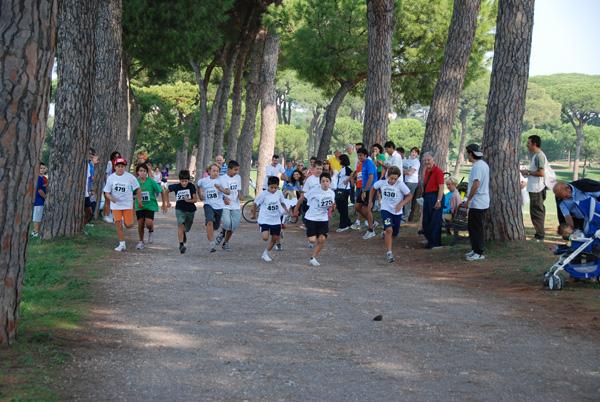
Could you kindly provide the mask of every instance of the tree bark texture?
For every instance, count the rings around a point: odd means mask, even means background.
[[[250,43],[243,45],[238,54],[236,62],[234,80],[232,92],[232,110],[227,149],[226,161],[234,160],[238,161],[237,151],[238,143],[238,139],[240,132],[242,109],[242,98],[243,92],[242,83],[244,68],[250,45]]]
[[[95,39],[95,70],[94,93],[94,107],[92,117],[92,128],[90,134],[90,145],[96,149],[99,162],[95,167],[95,173],[93,183],[93,191],[99,202],[104,184],[104,172],[111,153],[115,151],[114,144],[120,136],[123,116],[122,111],[122,31],[121,16],[122,4],[121,0],[100,0],[98,6],[98,16]],[[99,213],[100,208],[96,208],[96,214]]]
[[[95,75],[94,60],[95,28],[97,16],[97,1],[85,1],[66,0],[58,2],[58,78],[56,101],[56,115],[49,166],[50,178],[47,188],[47,194],[41,226],[40,235],[47,240],[57,237],[70,237],[83,232],[84,197],[88,157],[89,139],[91,128],[94,100],[93,88]]]
[[[355,81],[342,81],[340,87],[328,106],[327,105],[325,116],[325,124],[320,141],[317,154],[317,158],[320,160],[326,159],[329,151],[337,113],[342,102],[345,97],[362,78]]]
[[[0,6],[0,34],[3,39],[0,63],[0,164],[0,346],[13,344],[18,334],[19,314],[34,197],[45,135],[51,88],[51,74],[56,43],[56,21],[57,3],[53,0],[42,1],[24,0],[4,0]]]
[[[458,177],[459,172],[460,168],[464,162],[464,154],[466,145],[467,127],[467,117],[470,111],[469,109],[465,109],[460,112],[459,117],[460,122],[461,126],[461,139],[458,151],[457,162],[453,172],[454,176]]]
[[[477,19],[479,12],[481,0],[455,0],[443,61],[439,77],[434,93],[426,126],[426,131],[422,147],[423,152],[431,151],[435,153],[435,162],[443,171],[447,171],[448,149],[456,112],[466,74],[477,26]]]
[[[255,133],[257,111],[261,96],[260,75],[260,71],[267,32],[267,28],[261,27],[256,36],[253,47],[252,58],[246,89],[246,112],[244,121],[238,143],[237,155],[240,166],[240,174],[242,182],[242,193],[244,196],[248,195],[253,144]]]
[[[395,27],[395,0],[367,0],[368,42],[368,56],[367,79],[365,98],[365,119],[363,129],[363,141],[369,149],[375,142],[383,145],[387,139],[387,131],[389,120],[391,88],[392,54],[392,44]]]
[[[206,85],[201,73],[199,64],[190,59],[190,65],[195,73],[196,79],[200,94],[200,114],[199,118],[200,120],[198,136],[198,150],[195,169],[197,173],[205,171],[204,170],[205,139],[207,134],[207,122],[208,118],[207,103],[207,90]],[[184,169],[184,166],[177,166],[178,171]]]
[[[280,42],[280,38],[270,33],[266,37],[263,54],[260,77],[262,97],[261,98],[261,133],[259,147],[257,179],[257,192],[261,187],[265,177],[266,166],[271,163],[272,157],[274,153],[277,121],[276,100],[276,80]]]
[[[520,189],[519,168],[521,135],[526,95],[531,48],[534,8],[534,0],[500,0],[498,13],[493,65],[483,138],[483,151],[490,168],[490,194],[491,202],[486,225],[486,240],[499,240],[503,241],[520,240],[525,238],[520,200]]]
[[[223,84],[223,89],[219,103],[217,118],[215,129],[215,141],[214,150],[215,155],[223,155],[224,145],[224,137],[227,113],[229,97],[231,86],[232,74],[234,65],[240,50],[240,46],[236,44],[230,56],[222,59],[227,63],[221,67],[223,67],[223,76],[222,80]]]

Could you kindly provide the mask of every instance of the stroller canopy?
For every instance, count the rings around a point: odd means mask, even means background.
[[[574,202],[577,206],[582,212],[584,216],[584,232],[586,236],[591,236],[595,234],[600,228],[600,205],[595,198],[590,196],[589,198]]]

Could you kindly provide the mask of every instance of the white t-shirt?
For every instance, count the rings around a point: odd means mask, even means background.
[[[411,159],[413,158],[410,158],[405,160],[405,166],[406,166],[405,170],[408,170],[415,169],[415,170],[412,174],[405,176],[405,182],[408,183],[418,183],[419,179],[420,160],[417,158]]]
[[[303,187],[302,192],[306,193],[310,190],[316,187],[320,187],[320,179],[314,175],[312,175],[306,179]]]
[[[107,175],[111,175],[113,172],[113,166],[111,161],[109,160],[107,163],[106,170],[107,171],[105,171]]]
[[[382,211],[386,211],[394,215],[402,215],[402,209],[398,212],[396,212],[396,208],[404,199],[407,194],[410,194],[410,190],[399,178],[394,185],[390,185],[388,179],[378,181],[374,184],[373,188],[377,190],[381,190],[382,197],[381,208]]]
[[[307,220],[324,222],[329,220],[328,211],[329,207],[334,204],[335,194],[333,190],[329,189],[325,191],[319,186],[308,191],[305,195],[309,208],[305,216]]]
[[[271,164],[269,164],[266,168],[266,173],[263,185],[263,190],[266,190],[268,186],[268,178],[272,176],[278,176],[279,173],[285,173],[285,169],[283,167],[279,162],[275,167]]]
[[[542,192],[546,188],[545,181],[544,182],[545,177],[528,175],[527,190],[531,193],[537,193]],[[539,152],[533,155],[531,161],[529,169],[530,172],[534,172],[540,169],[544,169],[546,161],[546,156],[541,150]],[[543,173],[546,175],[546,172]]]
[[[281,217],[283,209],[282,204],[285,204],[285,198],[281,190],[277,190],[275,193],[271,193],[268,191],[263,191],[258,195],[254,201],[256,205],[260,207],[257,223],[259,224],[274,225],[281,225]]]
[[[337,189],[344,189],[349,190],[350,188],[350,181],[348,181],[348,184],[344,184],[345,180],[347,180],[348,179],[350,175],[345,173],[349,172],[347,171],[350,169],[342,165],[342,167],[339,174],[336,179],[335,183],[332,182],[332,184],[335,184]]]
[[[479,209],[488,209],[490,204],[489,187],[489,166],[482,160],[477,160],[473,165],[468,178],[468,186],[467,195],[469,195],[474,181],[479,180],[479,186],[477,190],[470,203],[470,208]]]
[[[386,163],[390,166],[395,166],[399,168],[400,170],[400,175],[399,180],[403,181],[403,160],[401,155],[395,150],[392,154],[386,161]],[[387,178],[387,174],[386,172],[386,176]]]
[[[222,188],[226,188],[230,190],[230,195],[223,195],[230,200],[229,205],[225,204],[223,209],[234,210],[240,210],[239,190],[241,190],[241,177],[237,174],[231,178],[228,174],[224,174],[226,175],[220,176],[219,184]]]
[[[225,205],[223,199],[224,194],[214,186],[218,184],[220,179],[219,177],[211,180],[210,176],[198,180],[197,185],[200,189],[201,187],[204,191],[204,203],[210,206],[214,209],[218,210],[223,209]]]
[[[111,194],[117,201],[116,203],[110,201],[110,206],[111,210],[126,210],[133,209],[133,191],[140,187],[138,180],[131,174],[127,172],[125,172],[120,176],[114,173],[107,177],[107,181],[103,189],[103,192]]]
[[[85,196],[86,198],[90,196],[89,191],[89,186],[91,174],[90,165],[89,161],[87,164],[87,170],[85,186]]]

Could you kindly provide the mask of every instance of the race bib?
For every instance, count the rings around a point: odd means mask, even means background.
[[[362,179],[362,172],[357,172],[357,181],[361,181]]]
[[[191,194],[189,189],[185,189],[187,190],[181,190],[177,192],[176,199],[178,201],[185,201],[185,197],[187,196],[187,197],[191,198]]]
[[[113,192],[118,193],[125,193],[128,185],[120,183],[116,183],[114,184],[113,185]]]
[[[218,195],[216,190],[214,187],[206,190],[205,191],[206,195],[206,199],[212,200],[213,199],[217,199]]]
[[[237,191],[238,190],[238,186],[237,182],[233,182],[229,183],[229,189],[233,191]]]
[[[321,208],[327,208],[332,205],[334,201],[332,197],[323,197],[325,198],[318,199],[318,206]]]
[[[278,211],[279,209],[279,203],[275,202],[269,202],[267,205],[267,211]]]
[[[390,188],[384,188],[382,193],[384,197],[392,199],[395,199],[396,197],[396,192],[394,189]]]
[[[143,191],[141,192],[142,200],[143,202],[150,201],[150,193],[147,191]]]

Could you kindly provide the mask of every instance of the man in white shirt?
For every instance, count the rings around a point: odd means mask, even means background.
[[[404,182],[403,165],[403,158],[396,150],[395,144],[391,141],[387,141],[384,145],[385,150],[389,157],[383,165],[384,170],[385,169],[386,173],[384,177],[387,177],[387,171],[390,167],[395,166],[399,168],[401,173],[400,181]]]
[[[477,144],[472,144],[466,147],[468,160],[473,164],[468,181],[469,184],[465,204],[468,209],[468,225],[469,237],[472,249],[466,256],[467,261],[476,261],[485,259],[484,254],[485,232],[484,225],[486,213],[489,208],[490,201],[489,188],[489,166],[482,160],[483,154]]]
[[[279,155],[273,155],[272,159],[272,163],[266,167],[265,173],[265,177],[262,189],[265,190],[268,188],[268,178],[273,176],[280,177],[277,175],[281,174],[280,180],[285,181],[290,180],[285,173],[285,169],[279,162]]]
[[[543,241],[545,232],[544,228],[545,216],[545,207],[544,202],[546,198],[545,170],[546,160],[546,156],[541,150],[541,139],[538,135],[533,135],[528,138],[526,146],[528,150],[533,154],[531,160],[529,169],[520,170],[522,174],[527,177],[527,190],[529,194],[530,202],[530,216],[535,230],[534,241],[538,242]]]

